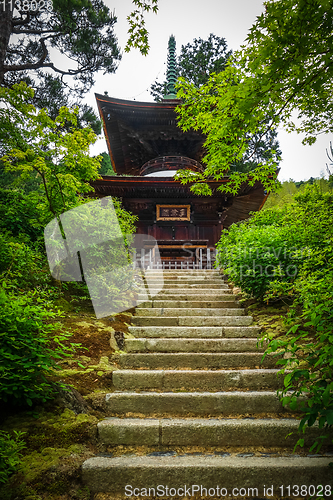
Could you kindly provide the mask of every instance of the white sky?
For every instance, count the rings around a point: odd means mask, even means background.
[[[95,87],[88,95],[86,101],[97,111],[94,92],[102,94],[108,90],[108,96],[123,99],[142,101],[153,101],[148,89],[158,76],[161,82],[166,68],[167,46],[170,34],[175,35],[177,55],[181,46],[193,41],[194,37],[205,39],[212,33],[226,39],[229,49],[237,50],[244,41],[250,28],[257,16],[263,12],[263,2],[259,0],[194,0],[159,0],[159,11],[157,15],[152,13],[146,16],[147,28],[150,34],[149,38],[150,50],[148,56],[142,56],[138,50],[133,50],[128,54],[124,53],[116,73],[111,75],[97,75]],[[318,177],[325,172],[327,159],[325,149],[329,147],[329,141],[333,139],[331,135],[321,135],[313,146],[305,146],[301,144],[302,137],[295,133],[289,134],[280,129],[278,136],[283,161],[280,163],[281,171],[279,176],[280,180],[305,180],[311,177]],[[118,20],[115,26],[115,31],[120,45],[123,51],[127,40],[127,24],[126,17],[133,8],[131,0],[104,0],[110,9],[115,12]],[[108,150],[103,136],[91,151],[95,154]]]

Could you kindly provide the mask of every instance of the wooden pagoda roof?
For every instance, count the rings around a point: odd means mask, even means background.
[[[236,196],[229,193],[223,193],[216,189],[222,184],[228,181],[228,177],[219,181],[207,181],[212,191],[212,197],[196,195],[190,191],[190,185],[182,185],[180,181],[176,181],[169,177],[130,177],[106,176],[100,179],[91,182],[96,194],[101,197],[108,196],[123,197],[129,199],[168,199],[172,203],[180,199],[188,199],[205,201],[214,199],[220,201],[219,205],[224,208],[223,220],[224,227],[228,227],[233,223],[247,219],[251,211],[258,211],[263,205],[267,197],[266,193],[261,183],[257,182],[251,186],[244,182]]]
[[[175,108],[180,102],[176,100],[166,100],[162,102],[145,102],[121,100],[99,94],[95,94],[103,125],[113,169],[119,174],[139,175],[141,167],[154,158],[166,156],[179,156],[188,157],[200,163],[204,154],[203,145],[205,139],[204,135],[197,131],[184,132],[177,126]]]

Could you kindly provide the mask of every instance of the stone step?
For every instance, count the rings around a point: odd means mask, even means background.
[[[258,349],[256,339],[238,338],[209,339],[185,338],[154,338],[152,339],[140,338],[134,339],[125,339],[125,347],[127,352],[171,352],[175,353],[186,352],[198,353],[231,352],[254,352],[263,351],[263,348]]]
[[[211,416],[246,415],[250,415],[288,412],[287,409],[283,408],[277,396],[276,392],[266,391],[252,391],[244,392],[240,391],[218,392],[151,392],[114,392],[106,395],[106,402],[107,414],[111,416],[124,415],[128,416],[132,415],[161,416],[203,416],[207,417]]]
[[[275,367],[277,359],[274,355],[267,355],[262,363],[262,353],[134,353],[132,354],[121,354],[113,357],[119,362],[119,367],[123,369],[180,369],[200,369],[204,370],[206,369],[255,368],[263,367],[271,368]]]
[[[191,284],[187,283],[187,284],[176,282],[178,283],[167,283],[163,285],[163,290],[180,290],[184,291],[197,290],[199,291],[203,289],[216,290],[230,290],[229,286],[223,282],[217,284],[211,283],[207,283],[206,281],[202,284]],[[160,283],[160,282],[156,281],[156,283],[149,280],[149,285],[153,290],[155,284],[157,289]]]
[[[145,302],[140,304],[140,308],[204,308],[208,309],[229,308],[235,308],[239,307],[239,303],[235,301],[219,301],[215,300],[211,301],[194,299],[188,300],[167,300],[153,299],[155,300]]]
[[[210,280],[219,280],[224,281],[224,276],[216,273],[210,273],[203,275],[199,273],[194,274],[190,274],[186,272],[176,274],[171,272],[165,272],[159,271],[159,273],[153,273],[149,271],[145,271],[145,277],[153,278],[159,279],[162,275],[164,279],[173,280],[201,280],[201,281],[209,279]]]
[[[170,288],[163,289],[150,287],[148,291],[155,297],[164,297],[168,295],[172,295],[177,300],[181,299],[186,301],[188,296],[191,299],[193,297],[202,297],[202,288],[195,289],[191,288],[184,289],[184,288],[176,288],[168,289]],[[205,288],[205,297],[221,297],[224,301],[226,296],[235,297],[231,292],[230,288],[210,288],[212,289]],[[138,294],[139,297],[145,298],[147,295]]]
[[[146,269],[145,273],[148,274],[158,274],[164,272],[162,273],[168,275],[183,276],[181,275],[188,276],[197,275],[199,276],[214,275],[222,277],[226,275],[220,272],[220,270],[214,269],[166,269]]]
[[[191,291],[191,292],[185,294],[181,291],[177,294],[170,294],[167,292],[162,291],[155,295],[153,299],[155,303],[155,301],[186,301],[188,302],[193,301],[197,301],[202,299],[202,291],[195,292]],[[223,291],[217,291],[217,294],[209,294],[205,292],[205,297],[204,297],[206,301],[215,301],[232,302],[236,301],[235,295],[230,294]],[[145,299],[147,295],[138,294],[138,299]]]
[[[191,285],[196,285],[206,283],[211,283],[215,285],[226,284],[223,279],[217,276],[209,276],[205,277],[199,276],[195,277],[187,276],[175,276],[177,277],[167,276],[163,275],[163,279],[165,283],[170,284],[174,283],[178,285],[182,285],[186,284]],[[154,281],[159,282],[161,279],[162,275],[154,276],[150,275],[146,275],[146,276],[152,284]]]
[[[277,376],[278,370],[274,369],[258,369],[250,370],[245,370],[137,370],[117,370],[112,373],[112,380],[113,386],[117,391],[152,390],[158,390],[169,392],[182,390],[187,391],[203,391],[207,392],[237,390],[273,390],[283,386],[283,376]]]
[[[257,447],[272,448],[289,448],[293,449],[298,437],[304,437],[306,446],[311,446],[320,432],[317,425],[307,429],[306,433],[298,434],[299,420],[287,418],[279,419],[251,419],[247,418],[239,419],[203,419],[199,418],[171,419],[154,419],[122,418],[110,417],[98,423],[98,436],[101,443],[114,446],[121,445],[190,446]]]
[[[136,308],[136,316],[139,317],[147,316],[162,317],[169,316],[167,317],[184,316],[200,316],[208,313],[207,312],[206,308],[199,308],[201,307],[190,309],[192,308],[168,308],[164,307],[160,308],[156,307],[146,308],[140,306]],[[244,316],[244,309],[238,308],[209,308],[209,315],[218,316]]]
[[[243,327],[197,327],[183,326],[185,327],[151,326],[142,327],[136,326],[129,326],[128,329],[133,336],[139,338],[198,338],[257,338],[260,333],[260,327],[255,326]]]
[[[110,493],[112,498],[118,495],[122,498],[126,497],[173,498],[178,492],[179,498],[208,498],[208,496],[218,498],[235,498],[239,497],[258,498],[285,497],[289,498],[287,485],[293,493],[293,485],[299,485],[299,492],[304,484],[302,497],[310,498],[315,492],[315,497],[321,497],[320,492],[326,493],[326,498],[330,497],[333,480],[329,465],[331,457],[314,458],[278,457],[274,458],[230,456],[225,457],[205,455],[201,456],[184,456],[146,456],[94,457],[86,460],[82,467],[83,481],[92,493],[97,492]]]
[[[132,324],[138,326],[250,326],[254,319],[250,316],[203,316],[197,315],[195,316],[161,316],[157,317],[151,316],[136,316],[132,317]]]
[[[220,282],[226,282],[227,280],[226,276],[218,274],[211,273],[203,275],[199,274],[200,273],[194,274],[189,274],[185,271],[181,274],[176,274],[178,275],[173,274],[167,270],[162,272],[158,273],[145,272],[145,277],[151,279],[160,279],[162,275],[164,280],[169,280],[180,281],[185,280],[189,280],[187,281],[194,280],[220,280]]]

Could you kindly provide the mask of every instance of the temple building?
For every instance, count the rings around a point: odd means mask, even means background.
[[[151,235],[157,240],[162,260],[167,266],[210,266],[214,255],[215,245],[219,240],[222,228],[228,228],[232,223],[249,218],[249,212],[260,210],[266,199],[264,188],[259,182],[251,187],[244,183],[236,196],[216,190],[227,178],[217,181],[209,180],[208,183],[212,190],[212,196],[201,196],[193,194],[190,190],[190,185],[183,185],[172,177],[178,169],[188,169],[194,171],[203,171],[202,160],[204,153],[205,136],[195,130],[184,132],[177,126],[177,116],[174,108],[181,103],[176,98],[174,85],[177,77],[176,73],[175,40],[172,35],[169,40],[168,68],[167,73],[167,93],[162,102],[142,102],[123,100],[96,94],[96,98],[104,130],[112,165],[117,176],[106,176],[92,183],[98,196],[112,196],[121,198],[124,208],[138,216],[137,232]]]

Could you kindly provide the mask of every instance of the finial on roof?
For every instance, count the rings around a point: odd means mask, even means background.
[[[176,43],[175,38],[172,34],[169,38],[168,47],[167,71],[167,95],[164,96],[164,99],[175,99],[177,98],[176,94],[175,85],[177,78],[177,73],[176,50]]]

